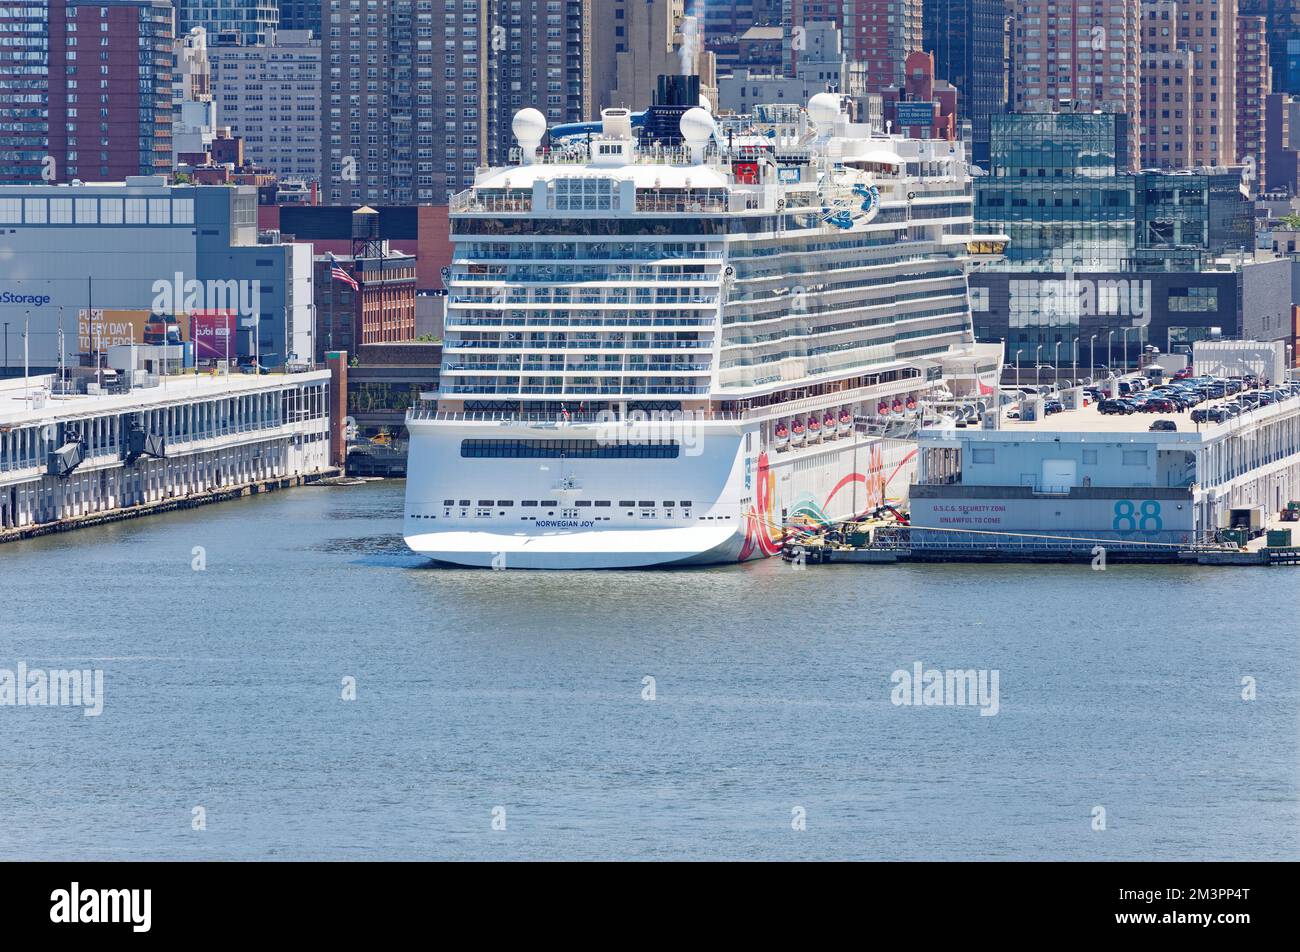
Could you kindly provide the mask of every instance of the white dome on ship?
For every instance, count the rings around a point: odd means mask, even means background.
[[[679,120],[679,129],[684,140],[689,144],[703,145],[714,135],[716,127],[713,118],[709,112],[699,107],[694,107],[686,111]]]
[[[817,127],[820,133],[827,134],[831,132],[833,126],[841,115],[841,95],[823,92],[812,96],[808,102],[807,111],[809,117]]]
[[[546,117],[537,109],[529,107],[520,110],[514,115],[512,123],[512,131],[517,140],[521,143],[528,141],[539,143],[545,134],[547,127]]]
[[[698,106],[711,114],[712,110],[712,105],[708,98],[701,94],[699,98]]]

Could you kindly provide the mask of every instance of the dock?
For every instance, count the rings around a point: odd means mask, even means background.
[[[329,371],[311,371],[292,374],[232,375],[186,374],[120,392],[59,393],[53,375],[0,382],[0,542],[205,504],[309,482],[338,473],[330,459]]]

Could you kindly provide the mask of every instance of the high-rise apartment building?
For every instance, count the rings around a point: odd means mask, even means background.
[[[1257,193],[1263,188],[1266,178],[1267,147],[1266,136],[1267,99],[1271,92],[1271,80],[1265,18],[1258,16],[1238,16],[1236,32],[1235,81],[1235,162],[1245,166],[1244,176],[1252,192]]]
[[[407,204],[433,201],[444,193],[443,157],[459,166],[463,140],[467,164],[479,160],[485,135],[483,63],[486,52],[486,33],[479,4],[466,7],[448,0],[322,0],[321,169],[323,199],[328,204]],[[445,112],[455,136],[455,145],[443,146],[435,116]],[[461,108],[475,113],[473,126],[460,124]],[[446,105],[443,90],[456,100],[454,108]],[[462,93],[472,104],[462,106]]]
[[[1210,167],[1231,165],[1238,161],[1236,107],[1239,91],[1235,66],[1239,51],[1236,24],[1236,0],[1142,0],[1141,43],[1142,120],[1139,134],[1143,166],[1165,168]]]
[[[492,6],[494,19],[490,22],[487,57],[488,119],[487,161],[491,164],[504,164],[515,142],[511,126],[514,113],[525,106],[539,109],[551,125],[593,118],[595,110],[591,68],[594,34],[609,27],[608,23],[593,21],[593,6],[599,6],[599,0],[502,0]]]
[[[1239,0],[1239,15],[1264,16],[1271,68],[1273,90],[1279,92],[1300,93],[1300,0]]]
[[[834,21],[841,25],[844,51],[847,59],[865,64],[869,93],[878,93],[891,86],[901,86],[904,80],[904,63],[909,54],[923,49],[923,0],[788,0],[791,25],[795,29],[812,22]]]
[[[207,32],[210,45],[238,43],[254,44],[267,42],[279,25],[280,13],[277,0],[175,0],[177,31],[187,33],[194,27],[203,27]]]
[[[169,0],[51,0],[0,5],[0,167],[0,183],[64,182],[79,178],[101,180],[166,171],[171,168],[173,40],[172,6]]]
[[[591,7],[611,0],[503,0],[490,4],[471,0],[323,0],[321,176],[326,203],[402,204],[440,201],[472,183],[475,168],[488,162],[504,162],[512,145],[511,118],[526,105],[540,110],[553,123],[582,120],[596,113],[591,49],[597,35]]]
[[[1091,109],[1127,115],[1129,130],[1127,167],[1135,167],[1138,159],[1139,121],[1141,101],[1139,82],[1139,26],[1140,0],[1007,0],[1013,20],[1012,112]]]
[[[987,163],[989,156],[989,122],[991,116],[1006,111],[1006,80],[1003,71],[1005,0],[923,0],[923,48],[934,55],[935,78],[950,82],[958,91],[959,119],[971,121],[973,130],[972,157],[976,163]]]
[[[321,44],[309,31],[277,30],[272,43],[249,46],[217,46],[210,49],[214,95],[220,123],[242,138],[245,158],[257,166],[275,171],[281,179],[320,181],[321,132],[320,109]]]
[[[716,104],[716,72],[714,55],[706,49],[702,22],[697,15],[688,12],[689,0],[593,0],[596,29],[593,48],[593,87],[597,110],[612,106],[640,111],[651,104],[660,74],[689,74],[700,76],[701,94]]]
[[[176,40],[175,69],[173,77],[173,103],[172,148],[174,165],[184,161],[196,161],[210,149],[217,126],[216,107],[212,93],[212,65],[208,55],[206,29],[196,26]]]

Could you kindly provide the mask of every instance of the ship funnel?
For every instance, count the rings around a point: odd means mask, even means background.
[[[512,130],[521,148],[521,160],[523,164],[534,164],[536,157],[536,153],[547,130],[546,119],[540,111],[532,108],[524,108],[515,114],[512,124]]]
[[[618,108],[604,109],[601,114],[603,137],[609,139],[627,140],[632,138],[631,115],[630,110]]]

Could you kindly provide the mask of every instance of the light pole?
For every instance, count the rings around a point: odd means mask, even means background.
[[[1043,345],[1041,344],[1036,347],[1035,359],[1036,365],[1036,388],[1041,385],[1041,352]]]
[[[1123,345],[1123,359],[1125,371],[1127,372],[1128,366],[1129,346],[1127,340],[1127,335],[1132,328],[1121,328],[1121,330]]]
[[[1015,356],[1016,384],[1017,390],[1019,391],[1021,381],[1020,378],[1020,357],[1023,352],[1023,349],[1017,349]]]
[[[1095,342],[1098,335],[1090,335],[1090,372],[1089,374],[1090,382],[1094,382],[1095,374]]]
[[[1109,378],[1114,376],[1112,356],[1112,349],[1113,337],[1115,332],[1113,330],[1108,332],[1107,337],[1107,370]]]
[[[1077,335],[1072,341],[1072,370],[1073,386],[1079,386],[1078,375],[1078,361],[1079,341],[1080,339]]]
[[[1053,384],[1055,389],[1059,390],[1059,373],[1060,369],[1059,352],[1061,341],[1057,340],[1054,345],[1054,375]]]
[[[24,402],[25,408],[30,409],[29,386],[29,349],[28,345],[29,331],[29,312],[25,312],[23,336],[24,374]]]

